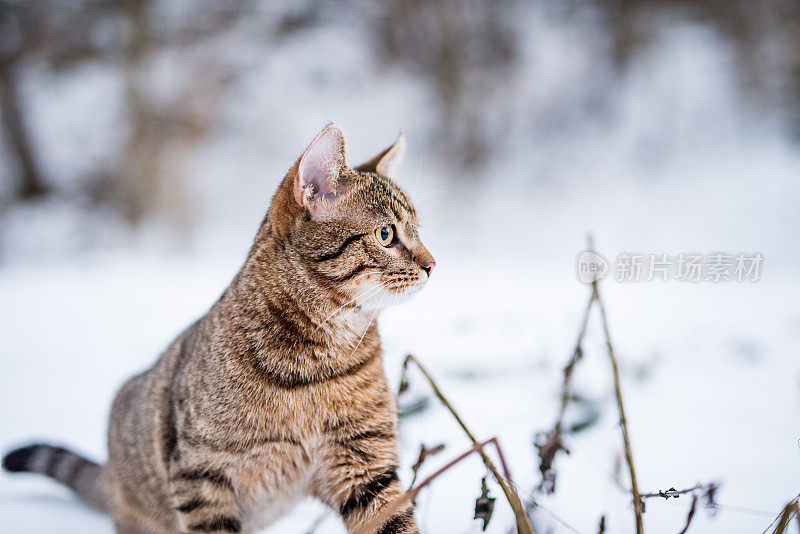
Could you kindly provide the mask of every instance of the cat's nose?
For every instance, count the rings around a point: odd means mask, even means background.
[[[425,271],[428,276],[430,277],[432,271],[436,264],[434,257],[430,253],[424,246],[420,246],[420,248],[416,251],[415,256],[416,261],[420,268]]]

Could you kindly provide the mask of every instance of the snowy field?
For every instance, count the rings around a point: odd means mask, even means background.
[[[751,285],[603,284],[619,360],[640,484],[647,492],[714,480],[722,483],[717,518],[698,512],[695,532],[760,532],[772,518],[756,511],[775,512],[796,492],[800,460],[799,384],[800,314],[795,306],[776,306],[798,292],[795,280],[765,280]],[[0,321],[4,325],[1,441],[6,447],[36,438],[66,443],[98,459],[103,458],[106,417],[115,388],[128,376],[146,366],[175,333],[212,301],[236,265],[205,257],[180,257],[155,262],[136,255],[119,255],[63,265],[9,267],[2,270]],[[386,371],[396,384],[402,356],[410,350],[425,362],[479,437],[499,436],[519,487],[528,492],[539,482],[532,435],[551,426],[556,412],[561,367],[571,349],[587,293],[567,267],[547,278],[535,275],[532,266],[441,261],[439,274],[414,301],[385,313],[380,322],[386,350]],[[567,441],[572,454],[558,458],[558,493],[538,500],[579,532],[594,532],[599,516],[606,513],[609,532],[630,532],[632,527],[627,498],[610,478],[620,448],[608,365],[595,316],[591,319],[585,359],[576,376],[576,387],[602,408],[599,424]],[[41,477],[0,476],[0,529],[4,532],[112,532],[111,521],[83,508],[66,490]],[[425,532],[479,532],[470,514],[484,468],[476,458],[453,469],[420,497],[418,513]],[[469,447],[448,414],[432,400],[429,410],[402,420],[404,479],[408,481],[419,443],[445,443],[448,449],[425,464],[424,474]],[[676,532],[681,526],[689,500],[650,501],[645,518],[649,532]],[[270,532],[304,533],[324,509],[312,502],[301,504]],[[500,499],[489,532],[508,532],[514,517]],[[536,516],[543,531],[571,532],[541,513]],[[343,532],[333,515],[319,526],[318,532]],[[419,376],[412,375],[412,397],[429,393]],[[476,276],[493,273],[476,286]]]
[[[579,126],[550,136],[546,123],[531,123],[604,76],[588,55],[599,37],[552,23],[542,11],[521,13],[523,60],[504,102],[511,112],[491,164],[466,177],[430,148],[431,94],[403,70],[376,66],[357,31],[341,31],[342,20],[281,42],[264,58],[256,46],[230,38],[208,45],[236,52],[247,73],[221,104],[224,125],[210,134],[188,165],[185,185],[196,208],[188,237],[169,233],[155,221],[132,233],[107,214],[81,210],[58,200],[9,208],[0,220],[0,449],[38,440],[62,443],[98,460],[105,458],[106,417],[116,390],[129,376],[149,366],[173,337],[208,308],[235,274],[282,174],[328,120],[337,121],[349,136],[353,164],[369,158],[403,130],[409,138],[409,154],[398,179],[415,200],[423,218],[422,237],[439,265],[426,288],[411,301],[379,316],[388,379],[396,386],[403,356],[412,351],[429,369],[479,438],[498,437],[524,500],[540,481],[533,435],[552,428],[560,399],[561,371],[573,348],[589,289],[575,278],[575,259],[592,231],[598,250],[613,262],[617,254],[760,253],[765,257],[758,283],[601,282],[617,355],[640,487],[646,492],[720,482],[716,517],[699,508],[690,533],[761,533],[787,501],[800,492],[800,229],[800,151],[777,124],[745,106],[735,88],[728,50],[708,28],[675,22],[616,83],[598,84],[611,104],[608,118],[594,121],[569,115]],[[601,514],[610,533],[634,532],[630,499],[613,480],[621,447],[609,365],[597,316],[592,317],[574,387],[600,411],[598,423],[566,440],[571,453],[557,457],[557,493],[535,496],[544,507],[533,515],[538,532],[594,534]],[[82,80],[53,80],[32,68],[27,80],[40,145],[54,147],[46,164],[51,175],[66,182],[85,163],[75,153],[101,153],[120,138],[111,135],[119,102],[94,98],[97,90],[113,88],[120,80],[87,67]],[[67,491],[42,477],[0,475],[0,533],[112,533],[111,520],[83,508]],[[447,472],[418,498],[418,520],[426,533],[478,533],[481,527],[471,516],[485,470],[476,457]],[[420,444],[446,443],[445,451],[424,464],[423,477],[470,447],[450,416],[432,397],[426,410],[401,420],[403,482],[408,484]],[[306,534],[322,515],[316,533],[343,533],[340,521],[319,504],[304,501],[267,533]],[[647,533],[678,533],[684,523],[690,499],[647,501]],[[486,532],[511,533],[513,516],[494,482],[495,515]],[[412,371],[412,399],[431,393],[421,377]],[[162,69],[179,68],[182,57],[166,55]],[[566,415],[575,421],[584,416],[575,406]],[[287,85],[300,63],[307,71]],[[627,485],[625,467],[616,475]]]

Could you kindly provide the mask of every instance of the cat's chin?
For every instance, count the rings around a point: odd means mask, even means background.
[[[401,292],[396,292],[388,290],[381,290],[360,306],[362,310],[370,312],[393,305],[401,304],[407,301],[419,292],[425,284],[425,282],[409,287]]]

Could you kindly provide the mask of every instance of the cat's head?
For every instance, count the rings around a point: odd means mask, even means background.
[[[370,309],[401,300],[419,290],[428,280],[436,263],[433,257],[420,240],[417,213],[409,197],[391,180],[406,150],[402,134],[394,144],[363,165],[353,168],[348,166],[345,139],[340,127],[330,124],[316,137],[290,170],[273,199],[268,217],[273,235],[280,242],[300,280],[309,281],[336,294],[337,300]]]

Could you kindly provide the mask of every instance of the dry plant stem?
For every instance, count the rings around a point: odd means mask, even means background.
[[[685,525],[679,534],[685,534],[688,530],[691,524],[693,518],[695,514],[697,506],[698,498],[696,494],[692,495],[692,499],[689,512],[688,512]]]
[[[476,448],[487,468],[492,474],[499,485],[513,510],[516,518],[518,534],[534,534],[534,529],[516,490],[499,472],[492,461],[482,448],[480,444],[439,388],[436,382],[426,369],[413,355],[408,354],[403,364],[404,372],[409,362],[414,362],[430,384],[434,392],[441,402],[450,412],[461,428]]]
[[[693,493],[702,490],[707,490],[712,487],[716,487],[716,483],[712,482],[707,484],[696,484],[690,488],[682,489],[683,490],[670,489],[663,491],[655,491],[651,493],[643,493],[638,496],[644,499],[650,499],[654,497],[660,497],[664,499],[668,499],[671,497],[677,498],[681,495],[685,495],[688,493]]]
[[[413,498],[421,489],[428,485],[436,478],[465,458],[474,452],[481,452],[486,445],[490,444],[494,445],[503,465],[505,464],[499,443],[496,437],[493,437],[479,444],[474,445],[473,447],[444,466],[426,478],[417,486],[409,490]]]
[[[800,527],[800,493],[788,503],[762,533],[762,534],[766,534],[775,523],[780,522],[772,532],[774,534],[778,534],[783,533],[788,526],[788,524],[794,514],[797,514],[798,518],[798,524]]]
[[[581,325],[573,352],[563,370],[563,376],[560,407],[556,421],[551,431],[543,436],[545,440],[542,444],[536,443],[536,446],[539,450],[539,469],[543,478],[538,488],[544,488],[551,493],[555,491],[555,482],[556,474],[553,466],[555,458],[559,451],[566,450],[562,442],[563,426],[563,421],[571,396],[571,381],[576,367],[583,356],[582,344],[588,323],[589,316],[594,302],[593,292],[586,305]]]
[[[626,461],[628,466],[631,482],[631,491],[635,516],[636,534],[644,534],[643,517],[643,505],[638,487],[629,435],[622,397],[618,367],[611,339],[604,305],[599,293],[597,281],[592,282],[593,298],[596,302],[601,314],[601,320],[606,341],[607,350],[612,367],[616,399],[618,408]]]
[[[792,505],[787,505],[784,509],[779,523],[774,532],[774,534],[783,534],[789,525],[789,522],[792,518],[798,511],[798,505],[796,502]]]
[[[658,497],[666,498],[671,497],[675,497],[686,494],[691,493],[703,487],[699,484],[696,486],[682,490],[671,490],[647,493],[640,494],[640,498],[644,499]]]
[[[502,463],[504,463],[500,446],[496,437],[492,438],[474,446],[446,464],[421,482],[416,487],[410,488],[399,497],[385,506],[380,512],[380,514],[358,528],[354,534],[367,534],[373,532],[378,528],[382,526],[385,521],[391,517],[409,501],[413,501],[421,490],[432,483],[435,479],[471,454],[477,452],[481,452],[484,447],[489,444],[494,444]]]
[[[445,449],[445,444],[441,443],[429,449],[427,449],[424,444],[422,444],[418,458],[417,462],[412,466],[413,476],[409,487],[413,487],[415,483],[420,469],[426,460],[428,456],[431,456],[437,454]]]
[[[574,368],[583,355],[582,346],[584,336],[586,332],[589,316],[593,305],[595,301],[594,291],[586,305],[581,326],[573,353],[564,369],[561,402],[557,421],[554,427],[554,432],[560,433],[563,426],[563,420],[570,397],[570,386]]]
[[[600,519],[598,527],[598,534],[604,534],[606,529],[605,524],[605,515],[602,515]]]
[[[594,291],[586,305],[580,329],[573,353],[564,370],[564,374],[561,403],[559,414],[556,425],[560,429],[563,425],[563,419],[570,396],[570,387],[572,372],[577,362],[582,356],[582,347],[583,339],[585,335],[591,310],[595,300]]]
[[[660,497],[664,498],[675,497],[695,492],[695,491],[707,488],[709,486],[702,484],[696,484],[695,486],[681,490],[670,490],[640,494],[640,498],[644,499],[656,497]]]

